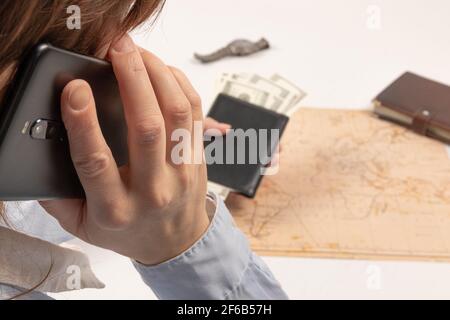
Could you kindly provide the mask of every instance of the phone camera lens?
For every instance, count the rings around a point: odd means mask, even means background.
[[[58,122],[47,120],[39,119],[32,126],[30,134],[33,139],[42,140],[57,140],[64,141],[64,132],[62,124]]]
[[[49,124],[45,121],[43,120],[39,120],[35,122],[31,129],[31,136],[33,139],[44,140],[46,139],[46,133],[48,125]]]
[[[44,130],[44,126],[41,124],[37,124],[39,125],[36,125],[33,129],[35,135],[37,135],[41,134]]]

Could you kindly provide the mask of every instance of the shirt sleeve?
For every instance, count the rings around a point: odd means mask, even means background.
[[[246,237],[236,226],[231,215],[220,197],[213,194],[209,196],[215,204],[215,209],[210,226],[202,238],[198,241],[188,250],[179,256],[162,264],[150,267],[134,262],[133,263],[145,282],[154,292],[158,298],[170,300],[179,299],[212,299],[223,300],[228,299],[232,300],[255,299],[287,299],[288,297],[263,261],[251,251]]]

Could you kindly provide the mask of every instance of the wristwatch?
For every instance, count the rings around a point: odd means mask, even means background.
[[[254,42],[247,40],[243,39],[239,39],[231,42],[227,46],[207,55],[194,54],[195,57],[203,63],[207,63],[215,61],[231,56],[247,56],[269,48],[270,48],[270,43],[265,39],[263,38],[258,41]]]

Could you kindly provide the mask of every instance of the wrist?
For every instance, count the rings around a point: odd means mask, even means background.
[[[133,258],[138,262],[146,266],[152,266],[160,264],[179,256],[190,248],[204,235],[208,228],[210,223],[206,207],[206,202],[202,200],[202,205],[184,213],[169,222],[165,222],[158,225],[159,235],[155,238],[153,235],[151,248],[147,248],[140,256]]]

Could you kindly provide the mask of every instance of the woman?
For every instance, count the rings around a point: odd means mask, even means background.
[[[169,137],[174,130],[181,128],[192,132],[194,121],[202,121],[202,108],[198,95],[184,74],[175,68],[168,67],[155,55],[136,46],[126,33],[157,13],[164,3],[157,0],[103,0],[99,1],[81,0],[29,0],[25,1],[5,0],[0,3],[0,91],[3,96],[19,62],[28,49],[42,41],[48,41],[55,45],[86,54],[110,59],[118,81],[129,130],[129,166],[118,169],[100,130],[95,110],[95,102],[89,84],[81,80],[74,80],[64,88],[61,99],[61,113],[68,133],[71,155],[77,172],[86,192],[86,200],[64,200],[41,202],[42,207],[56,219],[65,230],[87,242],[116,252],[132,259],[143,279],[161,299],[194,298],[213,299],[286,298],[279,285],[262,261],[251,252],[243,235],[234,225],[232,219],[223,202],[214,195],[206,195],[206,164],[187,164],[175,165],[170,158],[172,143]],[[81,30],[70,30],[66,24],[68,7],[74,5],[81,9]],[[215,127],[224,130],[226,126],[209,121]],[[28,241],[14,244],[19,247]]]

